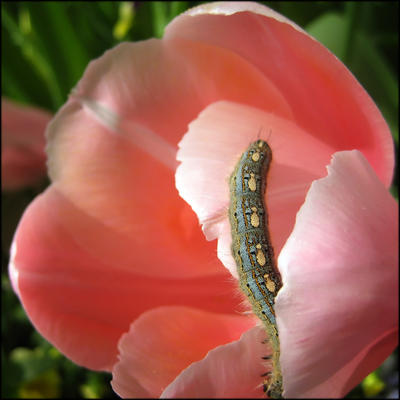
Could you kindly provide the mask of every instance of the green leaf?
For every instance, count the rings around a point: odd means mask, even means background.
[[[170,4],[170,16],[169,14],[170,20],[174,18],[189,8],[189,2],[185,1],[171,1]]]
[[[33,350],[21,347],[16,347],[10,354],[10,360],[19,365],[22,369],[24,373],[24,381],[31,381],[39,377],[45,372],[55,366],[55,359],[49,355],[47,351],[40,347],[38,347]]]
[[[21,381],[23,377],[23,371],[21,367],[16,363],[12,361],[7,359],[4,355],[3,348],[2,350],[2,365],[1,374],[2,378],[1,393],[1,398],[17,398],[18,394],[18,388]]]
[[[9,35],[10,38],[14,45],[18,47],[27,64],[28,68],[33,68],[43,81],[48,91],[53,104],[57,108],[63,101],[63,96],[59,85],[53,70],[46,57],[44,57],[40,48],[37,42],[33,37],[33,32],[23,32],[4,7],[2,7],[2,22]],[[7,58],[4,62],[5,63],[9,62]],[[7,80],[7,74],[3,77]],[[14,68],[14,63],[10,66]],[[23,18],[27,19],[26,14]],[[26,29],[26,20],[24,23]]]
[[[33,380],[26,382],[20,387],[18,392],[20,397],[25,399],[30,398],[34,399],[37,398],[58,398],[60,395],[60,385],[61,379],[57,371],[53,370],[48,370]]]
[[[117,22],[114,27],[113,31],[113,35],[117,40],[121,40],[125,37],[132,26],[135,13],[135,11],[132,3],[128,2],[121,2],[119,6],[119,17]]]
[[[168,2],[160,1],[152,1],[151,4],[153,16],[153,28],[155,37],[160,38],[163,36],[165,26],[166,26],[169,21],[168,12],[168,6],[169,6]]]
[[[367,398],[368,397],[373,397],[377,395],[381,392],[382,392],[385,387],[385,383],[381,380],[376,371],[374,371],[365,378],[361,384],[361,386]]]
[[[317,18],[305,27],[306,31],[312,36],[327,47],[330,50],[339,58],[343,61],[347,46],[347,23],[345,17],[337,13],[329,12]]]
[[[36,36],[41,39],[39,49],[50,65],[53,71],[57,71],[57,80],[61,87],[65,98],[73,86],[77,83],[90,59],[89,55],[79,36],[79,32],[73,24],[73,19],[68,15],[71,10],[71,3],[67,2],[42,2],[39,7],[34,3],[26,3],[26,6],[29,10],[31,17],[33,30]]]

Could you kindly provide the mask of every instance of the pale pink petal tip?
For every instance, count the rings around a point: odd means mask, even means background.
[[[266,355],[270,350],[266,345],[262,343],[265,339],[265,331],[260,327],[254,327],[243,334],[239,340],[216,348],[210,351],[205,358],[192,364],[181,373],[164,391],[160,397],[165,398],[264,398],[262,374],[267,372],[269,367],[262,363],[262,356]]]
[[[130,325],[129,332],[123,335],[119,343],[119,360],[114,367],[112,385],[114,390],[122,397],[159,397],[163,390],[188,366],[204,358],[209,351],[219,346],[236,340],[245,332],[254,326],[254,319],[245,316],[213,313],[189,307],[165,306],[150,310],[144,313]]]
[[[378,367],[396,346],[397,340],[393,335],[391,343],[382,342],[380,350],[376,342],[397,328],[398,322],[398,209],[397,204],[362,154],[357,150],[335,153],[328,170],[328,176],[313,183],[304,203],[297,216],[295,227],[279,256],[278,263],[284,285],[276,300],[276,312],[281,344],[281,364],[284,381],[284,395],[288,397],[300,397],[304,395],[330,397],[342,395],[356,385],[367,374]],[[375,350],[360,359],[360,355],[373,344]]]
[[[241,12],[250,12],[272,18],[276,20],[290,25],[297,30],[306,33],[302,28],[289,19],[270,8],[256,2],[238,1],[223,1],[219,2],[212,2],[199,5],[188,10],[176,18],[177,19],[181,20],[183,16],[212,15],[232,15]],[[168,26],[166,32],[171,25],[174,26],[174,19]]]
[[[19,276],[18,269],[15,267],[14,263],[14,259],[17,252],[17,245],[15,241],[13,241],[10,251],[9,273],[10,282],[13,289],[15,293],[19,296],[20,296],[18,284],[18,274]]]

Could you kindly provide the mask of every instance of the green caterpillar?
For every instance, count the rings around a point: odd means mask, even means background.
[[[282,285],[281,278],[275,264],[274,253],[270,240],[268,229],[268,215],[264,205],[264,196],[266,185],[266,178],[272,158],[272,150],[264,140],[257,140],[251,144],[241,157],[230,178],[230,204],[229,213],[232,235],[232,251],[237,267],[241,288],[248,298],[256,315],[261,319],[265,326],[273,348],[272,363],[273,368],[271,373],[264,383],[264,390],[269,397],[278,398],[282,397],[282,379],[279,361],[280,350],[278,332],[275,319],[274,304],[275,298]]]

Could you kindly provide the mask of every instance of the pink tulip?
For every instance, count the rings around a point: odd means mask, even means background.
[[[230,253],[230,234],[226,211],[229,190],[227,180],[239,155],[259,133],[272,145],[274,160],[269,176],[267,199],[272,237],[284,285],[277,298],[276,309],[281,341],[281,362],[286,396],[338,396],[346,393],[389,355],[396,345],[397,308],[397,206],[387,190],[393,175],[394,153],[389,129],[375,105],[350,73],[331,53],[291,22],[258,3],[206,3],[179,16],[167,26],[164,39],[121,44],[90,64],[76,89],[50,124],[47,149],[51,186],[27,208],[15,234],[9,271],[13,286],[36,329],[77,364],[98,370],[113,371],[113,389],[123,397],[263,397],[261,374],[269,368],[260,359],[269,352],[264,333],[253,316],[242,313],[246,309],[235,278],[236,274]],[[218,247],[205,241],[198,218],[208,239],[218,238]],[[182,162],[177,171],[176,150],[180,141],[177,159]],[[334,155],[327,177],[325,170]]]
[[[27,186],[35,185],[43,179],[46,173],[45,136],[44,136],[47,123],[51,120],[51,114],[43,110],[37,108],[18,105],[8,99],[2,98],[2,190],[17,190]]]
[[[268,126],[272,131],[263,133],[273,149],[273,163],[268,176],[267,199],[272,237],[275,249],[279,249],[278,266],[282,275],[283,287],[277,296],[275,306],[281,345],[281,364],[285,390],[284,395],[288,397],[343,397],[370,372],[378,367],[397,345],[398,336],[398,253],[397,204],[360,151],[355,150],[336,152],[328,168],[328,176],[314,181],[310,187],[312,171],[317,171],[316,158],[323,158],[329,147],[313,138],[293,124],[263,111],[223,101],[209,105],[189,127],[189,131],[181,142],[177,158],[183,161],[177,172],[177,186],[182,196],[194,207],[209,239],[218,237],[218,255],[233,275],[237,276],[235,263],[230,252],[231,234],[226,212],[229,201],[229,189],[227,183],[220,185],[232,169],[232,160],[236,160],[247,144],[257,138],[257,126]],[[243,353],[244,361],[239,361],[230,348],[226,345],[219,348],[218,362],[221,370],[229,369],[235,359],[241,371],[233,371],[230,377],[237,385],[219,388],[219,375],[209,373],[216,361],[211,356],[192,365],[172,382],[163,393],[166,397],[190,397],[229,396],[255,396],[247,387],[246,395],[241,392],[245,371],[252,371],[254,375],[247,381],[253,385],[261,370],[246,362],[247,353]],[[247,351],[254,355],[254,336],[246,336]],[[302,159],[298,149],[306,145]],[[263,355],[262,349],[258,348],[258,359]],[[304,203],[298,212],[297,201]],[[215,129],[219,133],[218,138],[213,138]],[[303,191],[304,187],[307,193],[304,200]],[[208,192],[214,196],[204,196]]]

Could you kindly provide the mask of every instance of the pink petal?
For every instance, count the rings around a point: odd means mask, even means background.
[[[171,161],[173,145],[185,130],[187,124],[204,104],[217,96],[236,99],[288,113],[278,94],[258,72],[241,59],[221,49],[217,51],[212,47],[195,46],[173,41],[167,46],[160,41],[152,40],[145,43],[123,44],[108,52],[101,58],[91,63],[69,102],[60,110],[49,128],[49,141],[48,148],[50,177],[57,187],[75,206],[111,231],[110,237],[99,241],[97,236],[81,236],[81,243],[89,250],[99,252],[102,259],[130,267],[133,261],[147,266],[143,273],[171,276],[215,274],[215,264],[210,257],[216,245],[204,244],[197,222],[189,207],[176,196],[173,179],[175,160]],[[155,248],[161,259],[170,264],[156,262],[148,263],[147,253],[154,253]],[[135,242],[143,251],[136,253],[128,251]],[[175,261],[171,255],[178,254],[186,260],[181,263]],[[157,241],[146,240],[157,232]],[[266,99],[260,91],[270,93]],[[195,89],[192,73],[196,75]],[[159,93],[156,98],[148,93]],[[244,77],[239,82],[237,75]],[[226,74],[227,67],[232,75]],[[122,82],[120,76],[127,76]],[[148,65],[154,66],[150,71]]]
[[[152,40],[131,44],[121,44],[91,63],[68,101],[55,116],[48,129],[48,163],[52,186],[28,208],[17,230],[10,272],[14,285],[30,318],[41,333],[76,362],[97,369],[109,369],[115,359],[117,340],[131,321],[146,309],[165,304],[185,304],[215,311],[231,312],[238,306],[231,296],[234,285],[215,256],[215,245],[205,242],[194,214],[174,190],[175,145],[185,131],[188,123],[204,106],[218,98],[226,98],[273,110],[280,115],[290,116],[290,110],[276,88],[245,60],[229,51],[178,39],[171,41]]]
[[[237,315],[217,314],[186,307],[161,307],[142,314],[131,326],[129,332],[122,337],[119,344],[120,360],[114,367],[112,385],[114,390],[122,397],[159,397],[164,388],[185,368],[204,357],[208,351],[218,346],[238,339],[243,332],[255,325],[252,318]]]
[[[175,18],[166,28],[165,39],[172,40],[179,38],[222,48],[240,56],[256,67],[272,85],[278,88],[280,93],[289,106],[293,115],[292,120],[301,128],[336,150],[348,150],[357,149],[362,151],[384,184],[389,187],[393,174],[394,156],[393,141],[388,127],[378,109],[368,95],[345,66],[323,46],[283,16],[258,3],[242,2],[218,2],[198,6]]]
[[[161,398],[266,398],[262,387],[263,379],[261,375],[269,370],[268,366],[263,363],[261,357],[267,355],[270,350],[267,345],[262,343],[265,338],[265,330],[260,327],[255,327],[243,334],[241,338],[237,341],[217,347],[209,352],[205,358],[192,364],[181,373],[162,393]]]
[[[378,357],[374,354],[359,356],[370,346],[377,343],[378,339],[390,334],[398,325],[398,209],[396,203],[359,151],[336,153],[328,170],[328,176],[313,183],[303,206],[297,216],[295,229],[277,258],[284,285],[277,297],[275,305],[281,345],[281,363],[284,380],[284,397],[301,397],[307,394],[330,396],[343,395],[384,360],[395,347],[397,342],[392,334],[389,345],[382,345]],[[351,373],[358,370],[353,377],[346,374],[334,375],[348,364],[347,371]],[[356,365],[354,360],[358,358],[365,366]],[[324,381],[319,390],[311,390]]]
[[[204,44],[179,39],[167,41],[152,39],[135,43],[123,43],[108,51],[100,58],[91,62],[69,101],[71,108],[73,103],[76,109],[83,101],[87,104],[97,104],[97,110],[105,109],[109,115],[114,115],[118,124],[126,125],[128,122],[151,131],[171,144],[175,146],[187,128],[187,124],[208,104],[219,99],[226,99],[245,103],[270,110],[286,117],[292,116],[290,109],[277,88],[254,67],[245,60],[229,51]],[[157,149],[149,147],[147,151],[158,159]]]
[[[52,116],[47,112],[37,108],[18,105],[8,99],[2,98],[2,173],[2,190],[15,190],[23,188],[25,186],[37,184],[40,180],[44,178],[46,173],[46,158],[44,150],[45,146],[45,139],[44,135],[46,126]]]
[[[164,265],[173,264],[171,260],[164,260],[158,252],[147,253],[148,264],[133,263],[129,266],[109,262],[100,251],[96,254],[96,248],[88,249],[82,237],[95,237],[97,241],[106,243],[113,233],[100,223],[81,211],[52,186],[42,195],[36,198],[25,212],[15,236],[10,267],[11,280],[29,317],[39,332],[67,356],[77,363],[93,369],[110,370],[116,359],[118,342],[122,334],[128,330],[129,324],[147,310],[164,305],[184,305],[214,312],[236,313],[240,306],[241,299],[236,293],[238,288],[221,266],[212,275],[177,277],[171,270],[171,277],[149,273],[142,270],[150,267],[150,262],[158,262]],[[132,246],[130,250],[138,256],[142,249]],[[156,233],[147,240],[152,241],[157,239]],[[177,264],[181,264],[178,255],[174,259]],[[122,250],[117,245],[116,252]]]
[[[362,351],[353,359],[326,381],[314,387],[309,391],[303,393],[301,398],[342,398],[352,389],[358,384],[373,370],[380,366],[385,359],[385,355],[390,354],[398,343],[398,328],[396,328],[377,339],[369,346]]]
[[[73,100],[62,109],[49,127],[50,138],[48,147],[49,157],[49,173],[58,191],[72,204],[71,211],[64,210],[59,214],[67,228],[85,250],[106,263],[131,270],[135,264],[139,270],[142,265],[141,274],[169,278],[214,275],[219,266],[217,260],[213,262],[210,253],[214,252],[215,245],[205,244],[197,222],[188,205],[178,197],[174,186],[173,171],[136,147],[124,136],[113,132],[103,123],[97,122],[86,108],[81,108],[77,100]],[[154,142],[155,151],[159,143]],[[88,236],[87,231],[96,233]]]
[[[317,178],[325,175],[325,166],[329,161],[333,149],[302,130],[291,122],[255,108],[235,103],[223,101],[209,105],[189,127],[189,131],[179,144],[180,148],[177,157],[182,163],[178,168],[176,174],[176,185],[180,194],[192,207],[199,217],[208,241],[219,236],[218,249],[218,257],[231,272],[236,277],[236,266],[231,253],[231,235],[227,211],[229,204],[229,177],[242,152],[247,148],[248,144],[258,137],[267,139],[273,151],[273,163],[268,176],[267,200],[273,243],[277,255],[294,227],[296,214],[312,181]]]

